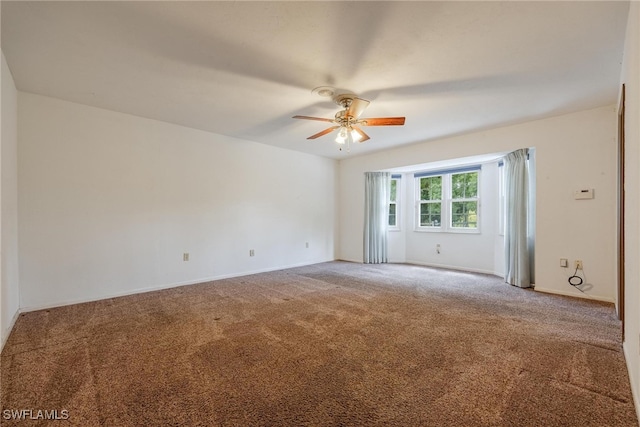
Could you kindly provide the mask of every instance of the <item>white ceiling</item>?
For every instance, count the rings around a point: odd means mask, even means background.
[[[19,90],[39,94],[333,158],[340,158],[441,137],[616,103],[629,2],[262,2],[2,2],[2,48]],[[347,90],[372,101],[362,117],[406,116],[405,127],[367,127],[371,141],[353,146],[350,153],[339,152],[330,135],[311,141],[305,138],[327,127],[327,123],[291,119],[296,114],[333,118],[338,106],[310,91],[323,84]]]

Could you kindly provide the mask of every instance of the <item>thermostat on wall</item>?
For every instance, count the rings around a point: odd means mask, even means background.
[[[594,190],[592,189],[583,189],[579,190],[576,190],[574,194],[574,199],[578,200],[583,199],[593,199],[594,197]]]

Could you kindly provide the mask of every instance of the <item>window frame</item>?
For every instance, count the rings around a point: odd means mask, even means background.
[[[478,169],[473,171],[453,172],[449,174],[448,178],[449,182],[448,205],[449,210],[448,223],[449,229],[458,231],[462,230],[469,231],[474,231],[479,230],[480,224],[480,216],[479,212],[480,200],[479,196],[480,186],[480,174]],[[476,202],[476,227],[454,227],[454,218],[453,203],[465,203],[468,202]],[[471,197],[453,198],[453,175],[471,174],[472,173],[477,173],[476,192],[476,197]]]
[[[414,180],[415,190],[414,194],[415,200],[414,231],[421,232],[431,232],[465,234],[481,234],[481,191],[482,169],[481,165],[469,166],[438,171],[425,171],[414,174]],[[421,179],[437,176],[442,177],[441,186],[442,190],[440,203],[441,205],[440,222],[440,226],[429,226],[421,225],[421,205],[429,202],[421,199]],[[459,227],[453,227],[453,203],[471,201],[477,203],[477,228]],[[452,175],[477,172],[477,188],[476,197],[470,198],[454,199],[452,192]]]
[[[401,217],[400,213],[401,209],[401,175],[392,175],[390,181],[391,182],[396,181],[396,189],[395,200],[391,200],[391,190],[389,196],[389,211],[387,221],[387,226],[389,231],[401,231]],[[390,225],[389,222],[391,213],[390,212],[390,208],[392,204],[395,205],[395,225]]]
[[[425,231],[429,230],[432,231],[439,231],[442,229],[443,221],[443,205],[445,201],[443,197],[444,189],[444,175],[433,174],[435,175],[425,176],[416,178],[416,226]],[[436,178],[441,177],[440,186],[441,190],[439,199],[422,199],[422,191],[421,180],[423,179]],[[422,205],[428,205],[431,204],[440,204],[440,224],[436,226],[434,225],[421,225]]]

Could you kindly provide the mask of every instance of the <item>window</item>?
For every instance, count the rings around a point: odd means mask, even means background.
[[[434,172],[415,173],[417,192],[417,229],[427,231],[466,231],[477,232],[479,228],[479,185],[480,165],[453,170]]]
[[[420,178],[420,226],[425,227],[440,227],[441,223],[442,201],[442,176],[434,176],[428,177]]]
[[[451,222],[450,224],[452,228],[478,229],[478,171],[475,172],[457,173],[451,175]]]
[[[400,175],[392,175],[391,179],[390,190],[389,212],[389,216],[388,220],[389,230],[399,230],[400,228],[399,220],[400,210],[399,212],[400,202],[399,198],[400,192]]]

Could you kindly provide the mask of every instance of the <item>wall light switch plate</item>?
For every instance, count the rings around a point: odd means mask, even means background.
[[[568,266],[568,259],[562,258],[560,260],[560,267],[567,268]]]

